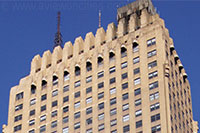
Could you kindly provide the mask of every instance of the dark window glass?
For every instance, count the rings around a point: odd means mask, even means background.
[[[86,109],[86,113],[87,115],[91,113],[92,113],[92,107],[90,107]]]
[[[16,132],[20,130],[21,130],[22,125],[21,124],[14,127],[14,132]]]
[[[122,79],[126,79],[128,76],[128,74],[127,73],[123,73],[121,76]]]
[[[122,85],[122,89],[124,89],[128,88],[128,82],[123,84]]]
[[[98,73],[98,78],[100,78],[104,76],[104,71],[102,71]]]
[[[136,128],[142,127],[142,120],[138,121],[136,123]]]
[[[78,112],[74,114],[74,119],[76,119],[80,118],[81,114],[82,113]]]
[[[98,99],[100,99],[104,97],[104,92],[102,92],[98,94]]]
[[[160,120],[160,114],[156,114],[156,115],[151,116],[151,122],[153,122],[159,120]]]
[[[52,103],[52,107],[58,106],[57,105],[57,101],[53,101]]]
[[[92,92],[92,87],[88,87],[86,90],[86,94],[87,94],[91,92]]]
[[[35,94],[36,92],[36,86],[35,85],[31,85],[31,94]]]
[[[115,81],[115,77],[110,79],[110,84],[115,83],[116,79]]]
[[[17,115],[19,116],[15,116],[14,121],[15,122],[20,121],[18,120],[22,120],[22,115]]]
[[[46,110],[46,105],[42,105],[44,106],[41,106],[41,112]]]
[[[63,87],[63,92],[65,92],[69,91],[69,85],[67,85]]]
[[[23,97],[24,93],[22,92],[17,94],[16,95],[16,101],[22,99],[23,99]]]
[[[45,94],[41,96],[41,101],[43,101],[47,99],[47,94]]]
[[[128,93],[126,93],[122,95],[122,100],[127,100],[129,97]]]
[[[100,110],[104,108],[104,102],[99,104],[98,105],[98,109]]]
[[[114,104],[116,104],[116,98],[112,98],[111,100],[110,98],[110,106]]]
[[[127,125],[123,127],[123,133],[129,133],[130,129],[130,127],[131,126]]]
[[[140,68],[136,68],[135,70],[134,68],[134,75],[138,74],[139,72],[140,74]]]
[[[98,89],[105,87],[104,86],[104,82],[102,82],[98,84]]]
[[[63,103],[70,101],[69,100],[69,96],[65,96],[63,99]]]
[[[23,109],[23,104],[18,104],[20,105],[15,106],[15,111],[17,111]]]
[[[74,96],[76,98],[80,97],[80,91],[79,91],[75,93]]]
[[[63,113],[65,113],[69,111],[69,107],[67,106],[65,107],[63,107]]]
[[[35,115],[35,110],[31,110],[29,114],[30,116]]]
[[[139,88],[134,91],[135,96],[139,95],[140,93],[141,95],[141,88]]]
[[[92,117],[87,119],[86,120],[86,124],[88,125],[92,124]]]

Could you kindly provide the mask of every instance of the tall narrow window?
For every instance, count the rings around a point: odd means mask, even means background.
[[[75,76],[79,76],[81,73],[80,67],[76,66],[75,69]]]
[[[98,66],[104,65],[103,64],[103,58],[102,57],[98,57],[98,61],[97,59]]]
[[[64,81],[66,81],[70,79],[70,77],[69,72],[65,71],[64,72]]]
[[[127,49],[125,47],[121,47],[121,58],[128,56],[127,55]]]
[[[47,81],[46,80],[42,80],[42,89],[45,89],[47,86]]]
[[[32,84],[31,87],[31,94],[35,94],[36,92],[36,86]]]
[[[53,78],[53,86],[58,84],[58,77],[54,75]]]
[[[112,52],[110,52],[109,55],[109,60],[112,61],[115,59],[115,54]]]
[[[92,70],[92,66],[91,62],[86,62],[86,69],[87,71],[91,71]]]
[[[24,93],[22,92],[17,94],[16,95],[16,101],[22,99],[23,99]]]
[[[133,43],[132,47],[133,49],[134,54],[135,52],[139,51],[139,47],[138,43],[134,42]]]

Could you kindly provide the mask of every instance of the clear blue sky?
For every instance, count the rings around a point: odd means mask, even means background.
[[[3,123],[7,123],[7,117],[9,98],[9,92],[11,87],[17,85],[21,78],[29,74],[31,59],[37,54],[41,55],[44,51],[49,49],[52,51],[54,36],[56,29],[56,19],[57,11],[61,10],[61,29],[64,42],[69,41],[74,42],[74,39],[79,36],[85,37],[86,33],[92,31],[95,35],[98,24],[98,10],[102,9],[102,26],[106,29],[107,25],[112,22],[116,22],[116,15],[117,5],[121,6],[127,4],[127,0],[75,0],[65,0],[68,2],[64,2],[61,0],[54,0],[58,2],[50,2],[47,0],[43,0],[43,2],[35,0],[35,2],[28,0],[28,2],[19,0],[22,2],[4,1],[0,1],[0,65],[0,82],[1,86],[0,101],[0,127]],[[200,121],[200,78],[199,80],[200,72],[200,33],[200,1],[196,0],[153,0],[154,5],[162,18],[165,20],[166,26],[169,29],[170,35],[174,40],[175,47],[186,70],[191,86],[194,119]]]

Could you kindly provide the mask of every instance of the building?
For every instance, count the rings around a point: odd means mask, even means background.
[[[53,53],[49,51],[45,51],[42,57],[36,55],[32,61],[30,74],[21,80],[19,84],[11,89],[10,96],[8,124],[3,126],[3,133],[11,133],[15,132],[20,133],[57,133],[95,133],[99,132],[104,133],[160,133],[194,133],[198,128],[197,124],[193,119],[190,87],[186,72],[174,47],[173,41],[168,32],[163,21],[156,12],[150,0],[138,0],[118,9],[117,13],[118,25],[116,26],[112,23],[108,25],[106,33],[103,28],[99,28],[95,36],[91,33],[87,34],[84,40],[80,37],[76,39],[74,44],[67,42],[63,49],[59,46],[55,47]]]

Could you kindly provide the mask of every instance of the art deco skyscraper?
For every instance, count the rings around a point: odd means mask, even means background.
[[[70,42],[65,43],[63,50],[60,46],[55,47],[53,53],[49,51],[45,51],[42,57],[36,55],[32,61],[30,74],[21,80],[19,84],[11,89],[10,96],[8,124],[3,126],[3,133],[45,133],[98,133],[160,133],[192,133],[197,131],[197,125],[193,119],[190,87],[186,72],[174,47],[173,41],[168,32],[163,21],[156,12],[150,0],[138,0],[118,9],[117,14],[117,26],[113,23],[109,24],[106,31],[102,28],[98,29],[95,36],[90,32],[86,36],[84,40],[80,37],[76,39],[74,45]]]

